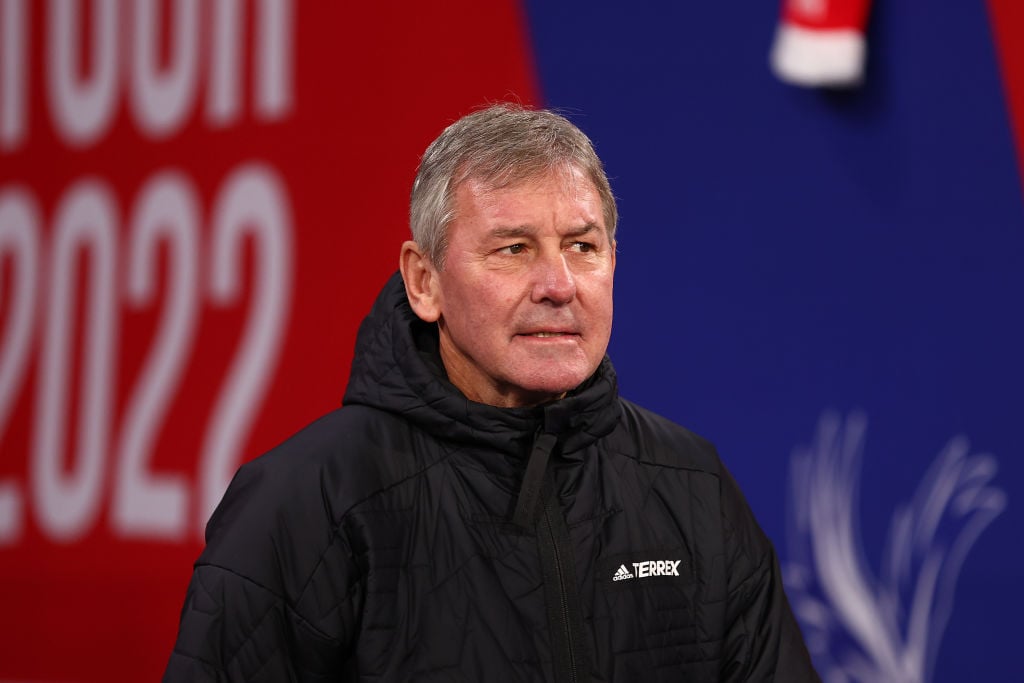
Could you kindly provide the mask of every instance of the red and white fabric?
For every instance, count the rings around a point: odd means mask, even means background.
[[[865,27],[871,0],[784,0],[780,21],[771,52],[771,65],[776,76],[787,83],[810,87],[850,87],[859,85],[863,78],[866,49]]]

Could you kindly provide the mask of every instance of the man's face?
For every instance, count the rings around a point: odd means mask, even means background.
[[[580,384],[595,371],[607,348],[611,331],[615,250],[607,234],[599,195],[591,182],[575,169],[565,173],[552,173],[500,189],[490,189],[471,179],[458,186],[454,199],[455,217],[448,226],[448,243],[443,270],[437,271],[440,353],[450,379],[470,400],[505,407],[534,405],[557,398]]]

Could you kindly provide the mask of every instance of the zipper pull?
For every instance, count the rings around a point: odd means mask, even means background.
[[[531,529],[535,523],[537,504],[543,483],[544,476],[549,458],[557,442],[557,438],[554,434],[538,431],[528,461],[519,493],[513,519],[513,523],[525,529]]]

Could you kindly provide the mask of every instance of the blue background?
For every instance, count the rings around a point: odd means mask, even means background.
[[[823,412],[862,410],[868,420],[860,499],[860,531],[871,568],[877,569],[893,509],[911,498],[930,464],[953,436],[964,434],[975,453],[992,453],[1001,466],[992,484],[1007,494],[1006,510],[985,530],[965,561],[932,680],[1021,681],[1016,655],[1024,610],[1024,556],[1020,543],[1024,517],[1017,495],[1024,477],[1019,424],[1024,413],[1024,328],[1021,305],[1024,288],[1024,203],[990,23],[983,2],[876,2],[868,29],[869,55],[865,85],[853,92],[805,90],[780,83],[769,70],[768,56],[778,16],[775,3],[548,3],[531,0],[526,5],[545,104],[565,111],[595,140],[621,208],[615,330],[610,350],[623,394],[713,439],[785,561],[790,453],[813,438]]]

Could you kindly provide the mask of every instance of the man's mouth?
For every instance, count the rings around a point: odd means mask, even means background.
[[[565,330],[556,331],[546,330],[545,331],[523,332],[518,335],[521,336],[540,339],[573,337],[578,336],[576,332]]]

